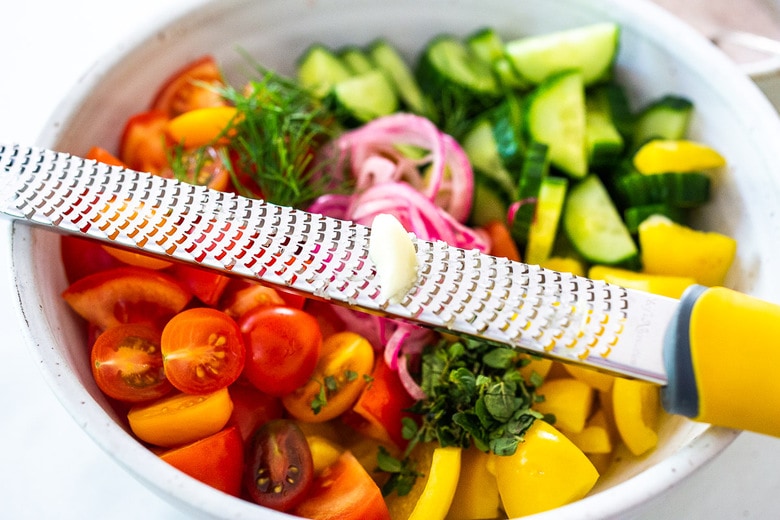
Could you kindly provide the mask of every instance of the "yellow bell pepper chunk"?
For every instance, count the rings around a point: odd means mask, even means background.
[[[313,458],[314,471],[317,475],[324,469],[335,463],[341,455],[343,451],[337,444],[319,435],[305,436]]]
[[[224,134],[237,115],[236,107],[224,106],[215,106],[195,109],[181,114],[168,122],[166,128],[167,135],[176,143],[181,144],[188,149],[211,144]]]
[[[493,456],[473,447],[462,451],[461,458],[461,470],[456,491],[448,513],[445,520],[465,520],[499,518],[501,502],[495,475],[489,468],[489,463]]]
[[[523,355],[529,359],[528,363],[520,368],[520,372],[525,381],[531,381],[531,377],[535,373],[543,379],[546,378],[553,364],[552,360],[548,358],[540,358],[529,355]]]
[[[679,298],[687,287],[697,282],[692,276],[679,276],[644,273],[609,266],[595,265],[589,271],[588,278],[602,280],[612,284],[627,288],[635,289],[675,298]]]
[[[592,408],[594,390],[587,384],[574,378],[550,379],[537,388],[537,394],[544,396],[544,401],[534,405],[535,409],[541,413],[554,415],[556,428],[570,432],[579,432],[583,430]]]
[[[606,454],[611,453],[613,447],[604,411],[599,410],[589,419],[584,429],[578,433],[565,432],[567,437],[586,454]]]
[[[504,510],[511,519],[553,509],[583,498],[593,487],[600,475],[585,454],[564,435],[552,426],[541,420],[537,420],[526,433],[515,454],[508,456],[492,455],[495,466],[496,477]]]
[[[567,373],[576,379],[582,381],[595,390],[604,391],[608,391],[611,389],[615,376],[580,366],[568,364],[562,364]]]
[[[612,391],[614,420],[619,434],[624,443],[631,453],[638,456],[643,454],[654,448],[658,443],[657,425],[660,408],[660,397],[659,388],[653,384],[641,381],[620,378],[616,378]]]
[[[736,240],[720,233],[695,230],[687,226],[676,223],[665,217],[655,214],[639,224],[638,233],[643,269],[646,273],[672,276],[691,277],[698,283],[707,286],[722,285],[729,269],[736,255]]]
[[[546,259],[540,265],[545,268],[560,272],[566,272],[580,276],[584,276],[585,272],[583,265],[581,262],[574,258],[568,257],[558,257],[554,256]]]
[[[687,140],[666,140],[656,139],[648,142],[639,149],[634,156],[633,160],[635,168],[642,174],[653,174],[671,172],[693,172],[723,167],[726,163],[726,159],[718,152],[705,144]]]
[[[460,474],[461,458],[461,448],[453,447],[442,448],[435,442],[419,444],[409,457],[416,463],[416,470],[426,476],[417,479],[412,489],[408,494],[401,496],[394,493],[385,498],[391,518],[395,520],[443,520],[449,509],[457,487]]]

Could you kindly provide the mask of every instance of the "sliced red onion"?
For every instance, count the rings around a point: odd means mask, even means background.
[[[410,355],[404,354],[402,362],[398,363],[398,369],[399,379],[409,395],[416,400],[422,400],[427,396],[411,374],[409,370]]]

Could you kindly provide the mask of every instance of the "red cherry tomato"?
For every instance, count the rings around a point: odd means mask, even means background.
[[[123,131],[120,141],[119,159],[129,167],[134,170],[156,174],[160,173],[168,168],[168,155],[166,143],[166,125],[168,121],[167,113],[160,111],[150,111],[137,114],[129,119]]]
[[[236,427],[230,426],[210,436],[190,444],[161,453],[160,458],[188,475],[217,489],[234,496],[240,496],[244,456],[242,439]]]
[[[280,396],[291,392],[308,381],[316,367],[322,343],[322,336],[316,318],[301,310],[282,306],[258,307],[245,315],[239,322],[241,330],[244,335],[247,352],[247,358],[244,373],[248,380],[260,390],[271,395]]]
[[[104,330],[119,324],[136,322],[163,323],[186,306],[191,298],[190,293],[171,277],[161,272],[137,267],[118,267],[89,275],[74,282],[64,291],[63,296],[67,303],[80,315],[89,322]]]
[[[306,437],[294,422],[283,419],[267,422],[253,435],[246,453],[244,480],[244,486],[251,500],[260,505],[280,511],[288,511],[300,503],[306,496],[314,480],[314,471],[312,455]]]
[[[224,105],[225,101],[214,89],[206,86],[223,86],[222,75],[213,57],[209,56],[203,56],[187,65],[170,76],[164,83],[155,96],[151,108],[165,113],[167,117],[172,118],[193,109]]]
[[[181,391],[191,394],[207,394],[226,387],[235,381],[240,375],[244,366],[245,352],[242,336],[238,326],[234,320],[221,311],[209,308],[191,308],[177,314],[166,324],[161,336],[161,348],[166,375],[172,384]]]
[[[297,516],[314,520],[390,520],[390,514],[379,487],[350,451],[345,451],[335,463],[324,469],[315,481],[306,498],[293,511]]]
[[[99,388],[110,397],[127,402],[140,402],[159,398],[174,389],[165,376],[160,348],[160,332],[147,324],[121,324],[108,329],[97,337],[91,351],[91,365],[93,376]]]
[[[231,281],[224,293],[220,304],[222,309],[229,315],[235,319],[238,320],[250,311],[258,307],[273,306],[280,306],[285,305],[285,301],[279,292],[272,288],[257,282],[241,279],[236,279]]]

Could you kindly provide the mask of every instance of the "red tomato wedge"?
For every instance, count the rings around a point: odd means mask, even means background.
[[[122,167],[126,166],[124,163],[110,152],[102,147],[94,146],[88,152],[85,157],[85,158],[94,160],[103,163],[114,166],[118,166]]]
[[[207,55],[193,61],[171,75],[163,84],[154,97],[151,108],[165,113],[167,117],[172,118],[193,109],[224,105],[225,101],[213,88],[209,88],[204,85],[218,87],[224,84],[221,72],[213,56]]]
[[[190,444],[164,452],[160,455],[161,459],[190,476],[223,492],[235,496],[239,496],[241,491],[241,482],[243,470],[243,442],[237,428],[230,426],[210,436]]]
[[[150,111],[137,114],[128,120],[121,136],[119,158],[129,168],[139,171],[158,174],[168,168],[168,156],[166,144],[166,127],[168,120],[167,114],[162,111]]]
[[[121,324],[108,329],[97,337],[91,351],[91,367],[94,378],[99,388],[110,397],[126,402],[140,402],[159,398],[174,389],[165,376],[160,348],[160,332],[147,324]]]
[[[144,322],[149,323],[163,323],[185,307],[191,298],[190,293],[171,277],[161,272],[135,267],[120,267],[98,272],[80,279],[69,286],[63,293],[63,297],[73,310],[89,322],[104,330],[122,323]]]
[[[61,256],[67,280],[72,283],[86,276],[105,270],[116,268],[124,265],[119,260],[112,256],[105,250],[100,242],[74,235],[63,235],[60,239]]]
[[[208,394],[228,386],[240,376],[244,366],[245,350],[241,331],[234,320],[219,310],[203,307],[198,307],[182,311],[170,319],[163,330],[161,340],[161,348],[166,375],[172,384],[181,391],[191,394]]]
[[[316,319],[302,310],[281,306],[258,307],[243,316],[239,323],[241,331],[244,335],[247,352],[247,357],[244,373],[247,378],[255,387],[271,395],[281,396],[289,393],[306,383],[316,368],[322,344],[322,336]]]
[[[284,414],[284,409],[279,398],[260,391],[250,384],[241,379],[230,386],[230,394],[234,405],[230,423],[236,426],[242,438],[245,442],[249,440],[254,432],[260,427],[271,420],[282,418]]]
[[[314,520],[390,520],[390,514],[378,486],[350,451],[345,451],[335,463],[324,470],[315,481],[306,499],[292,511],[296,515]]]
[[[411,416],[407,411],[415,402],[405,389],[401,382],[397,372],[390,369],[381,359],[373,371],[371,381],[365,389],[354,406],[351,413],[344,415],[344,422],[360,433],[376,439],[382,442],[388,442],[403,450],[408,442],[402,437],[402,418]]]
[[[103,249],[110,255],[124,264],[138,267],[142,267],[155,270],[164,269],[173,265],[173,262],[160,257],[155,256],[107,245],[102,245]]]
[[[196,297],[205,304],[209,306],[214,306],[218,303],[230,281],[230,278],[212,270],[177,263],[172,266],[168,272],[183,285]]]

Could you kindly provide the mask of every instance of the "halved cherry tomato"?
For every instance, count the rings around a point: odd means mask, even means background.
[[[210,394],[198,395],[178,393],[164,397],[153,402],[135,405],[128,411],[128,422],[133,433],[144,442],[164,447],[174,447],[194,442],[214,434],[224,428],[231,415],[233,406],[227,387]]]
[[[160,272],[136,267],[119,267],[112,269],[98,272],[77,280],[64,291],[63,298],[76,312],[89,322],[104,330],[121,323],[143,322],[150,323],[162,323],[184,308],[191,299],[191,295],[173,278]]]
[[[376,365],[369,383],[356,402],[351,412],[344,415],[344,422],[360,433],[386,443],[390,443],[403,450],[407,443],[402,434],[402,418],[411,416],[407,411],[415,402],[405,389],[396,371],[389,368],[386,363],[379,361]]]
[[[327,468],[319,475],[306,498],[292,511],[298,516],[315,520],[390,520],[390,514],[378,486],[350,451],[345,451],[334,464]]]
[[[219,310],[203,307],[198,307],[185,310],[175,315],[164,327],[161,339],[161,348],[166,375],[172,384],[181,391],[192,394],[206,394],[228,386],[240,376],[244,366],[245,350],[241,331],[234,320]]]
[[[244,457],[243,441],[236,427],[230,426],[210,436],[190,444],[164,452],[160,455],[161,459],[192,477],[230,495],[240,496]]]
[[[313,460],[305,435],[293,421],[278,419],[265,424],[253,435],[246,453],[244,480],[244,485],[250,498],[257,504],[281,511],[287,511],[298,505],[306,496],[314,480]]]
[[[181,180],[192,184],[205,186],[218,191],[228,191],[232,188],[230,171],[225,165],[219,149],[212,147],[207,147],[194,151],[184,151],[179,154],[180,167],[185,173],[181,174]],[[160,176],[171,178],[175,175],[172,167],[166,167],[159,172]]]
[[[170,118],[175,117],[185,112],[198,108],[224,105],[225,101],[212,87],[218,87],[223,85],[222,75],[216,62],[212,56],[203,56],[187,65],[170,76],[156,94],[152,103],[152,109],[162,111]]]
[[[72,283],[86,276],[97,272],[122,266],[121,262],[107,253],[98,241],[73,235],[62,235],[60,239],[61,256],[67,280]]]
[[[125,264],[138,267],[142,267],[155,270],[164,269],[173,265],[173,262],[163,258],[106,245],[102,245],[103,249],[110,255]]]
[[[313,375],[307,383],[294,391],[282,396],[282,403],[290,414],[300,420],[311,422],[322,422],[335,418],[350,409],[363,391],[367,383],[367,376],[372,373],[374,365],[374,350],[370,343],[363,337],[355,333],[346,331],[329,336],[323,343],[320,357]]]
[[[317,364],[322,344],[322,337],[316,319],[302,310],[281,306],[258,307],[242,317],[239,323],[240,328],[244,336],[247,353],[244,374],[251,383],[259,389],[271,395],[281,396],[293,391],[308,381]]]
[[[174,389],[165,376],[160,348],[160,332],[147,324],[121,324],[108,329],[97,337],[91,351],[91,365],[93,376],[99,388],[110,397],[127,402],[140,402],[159,398]]]
[[[170,274],[186,287],[192,294],[208,306],[213,306],[218,303],[225,289],[230,282],[230,278],[215,271],[204,268],[196,267],[184,264],[176,263],[169,269]]]
[[[94,160],[103,163],[114,166],[119,166],[123,167],[126,166],[123,162],[107,150],[103,148],[98,146],[93,146],[88,152],[85,156],[85,158]]]
[[[121,136],[119,158],[129,168],[139,171],[157,174],[168,168],[169,163],[166,142],[166,127],[168,120],[168,115],[161,111],[150,111],[137,114],[128,120]]]
[[[282,418],[284,414],[284,409],[279,398],[262,392],[243,379],[238,379],[230,388],[231,397],[234,405],[230,423],[236,426],[242,438],[246,442],[259,427],[272,420]]]
[[[285,305],[285,301],[277,291],[260,283],[242,279],[236,279],[231,282],[225,291],[220,306],[229,315],[235,319],[239,320],[250,311],[256,308],[270,306],[281,306]]]

